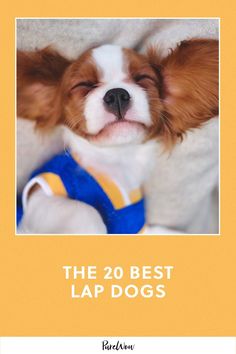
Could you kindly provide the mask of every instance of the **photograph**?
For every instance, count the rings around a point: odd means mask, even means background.
[[[200,1],[192,3],[123,2],[107,3],[103,0],[96,4],[78,2],[62,3],[53,0],[47,3],[24,0],[5,7],[0,15],[1,78],[5,88],[0,89],[2,116],[0,134],[1,177],[0,208],[1,212],[0,233],[1,239],[0,354],[91,354],[121,352],[140,354],[233,354],[235,350],[235,246],[236,170],[233,162],[236,158],[235,141],[235,84],[233,79],[234,67],[235,12],[221,1],[214,4]]]
[[[220,170],[219,75],[219,63],[220,21],[216,18],[16,18],[16,200],[16,232],[17,236],[30,235],[88,235],[150,235],[187,235],[220,236],[220,230]]]

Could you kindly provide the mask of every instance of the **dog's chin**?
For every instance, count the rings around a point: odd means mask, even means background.
[[[139,144],[145,141],[147,137],[147,129],[144,124],[138,122],[132,121],[117,121],[108,124],[96,134],[92,135],[88,135],[87,138],[91,143],[102,146],[110,146],[130,144]]]

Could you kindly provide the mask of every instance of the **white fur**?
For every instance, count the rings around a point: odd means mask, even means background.
[[[139,86],[133,83],[128,83],[123,81],[129,77],[128,68],[128,64],[121,47],[112,45],[105,45],[92,50],[92,56],[95,63],[101,76],[101,85],[88,95],[85,104],[85,114],[87,129],[90,134],[97,134],[109,123],[117,121],[115,115],[105,110],[103,98],[108,90],[115,88],[122,88],[129,92],[131,99],[131,105],[125,116],[126,120],[142,123],[146,126],[150,126],[152,122],[146,92]],[[125,135],[117,130],[113,137],[109,139],[104,139],[103,144],[129,143],[133,141],[139,142],[144,139],[144,134],[140,134],[135,128],[131,128],[127,134]]]
[[[119,146],[103,147],[97,146],[90,143],[86,140],[73,133],[72,131],[65,127],[64,130],[64,137],[65,145],[69,146],[72,152],[78,154],[83,165],[86,166],[93,166],[98,171],[107,175],[112,179],[116,179],[119,184],[123,185],[125,189],[135,189],[141,186],[149,175],[152,169],[155,158],[156,144],[153,140],[146,143],[140,144],[121,145]]]
[[[112,45],[103,45],[93,50],[92,55],[97,67],[103,72],[101,77],[102,81],[106,82],[121,81],[126,78],[127,74],[124,61],[122,48],[120,46]]]

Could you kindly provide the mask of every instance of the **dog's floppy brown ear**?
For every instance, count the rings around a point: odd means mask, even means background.
[[[57,92],[59,88],[60,81],[66,68],[70,65],[70,61],[63,57],[56,51],[49,47],[32,52],[17,51],[17,116],[37,121],[36,122],[39,127],[50,127],[56,124],[56,122],[60,117],[57,102]]]
[[[218,78],[219,66],[218,41],[209,39],[194,39],[181,42],[166,58],[160,59],[155,49],[151,48],[148,53],[149,61],[158,75],[161,86],[159,90],[163,104],[163,110],[157,127],[158,131],[157,134],[165,140],[175,142],[178,137],[182,138],[184,133],[189,129],[199,127],[200,125],[218,114]]]

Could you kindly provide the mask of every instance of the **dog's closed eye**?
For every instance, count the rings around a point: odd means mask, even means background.
[[[73,86],[72,85],[71,91],[72,91],[77,88],[80,88],[93,89],[97,87],[97,83],[90,81],[81,81],[83,82],[79,82]]]
[[[134,77],[134,81],[137,83],[139,83],[145,80],[149,80],[154,81],[156,80],[152,77],[146,74],[139,74]]]

